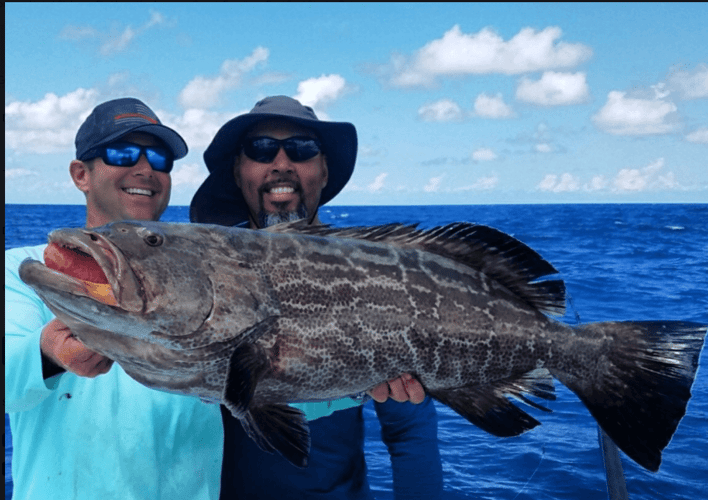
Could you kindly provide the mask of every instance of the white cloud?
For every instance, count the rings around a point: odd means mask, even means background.
[[[330,74],[301,81],[298,85],[298,92],[294,98],[301,102],[303,105],[312,107],[320,119],[325,119],[322,109],[342,96],[347,90],[346,80],[341,76],[337,74]]]
[[[121,29],[115,30],[109,33],[103,32],[91,26],[66,25],[59,34],[59,39],[80,43],[84,43],[88,40],[95,39],[100,42],[99,53],[104,56],[110,56],[124,51],[140,36],[145,32],[157,26],[161,26],[170,24],[160,12],[156,11],[150,11],[150,19],[139,27],[135,28],[130,24]]]
[[[132,40],[136,37],[137,33],[131,26],[127,26],[119,35],[110,35],[107,41],[102,44],[100,48],[100,53],[105,56],[111,55],[125,50]]]
[[[586,80],[586,74],[582,72],[574,73],[565,73],[545,71],[539,81],[532,81],[526,77],[522,78],[517,88],[516,95],[517,100],[545,106],[568,105],[581,103],[589,100],[589,89]]]
[[[639,191],[666,189],[675,189],[681,187],[676,180],[673,172],[669,172],[665,175],[659,175],[665,164],[664,158],[659,158],[642,169],[621,169],[613,181],[612,186],[612,191],[616,192]]]
[[[556,193],[563,192],[572,192],[580,190],[580,182],[576,177],[569,173],[565,173],[559,176],[554,174],[547,174],[542,181],[538,184],[537,188],[542,191],[547,191]]]
[[[677,110],[676,104],[660,99],[643,99],[627,97],[625,92],[617,91],[610,91],[605,105],[592,118],[593,122],[601,129],[607,132],[618,135],[640,135],[669,133],[675,129],[675,124],[671,122]]]
[[[659,158],[644,167],[640,168],[627,168],[621,169],[610,179],[603,175],[594,175],[589,182],[583,184],[579,178],[569,173],[564,173],[560,175],[552,174],[547,174],[537,186],[538,190],[557,193],[583,190],[589,192],[598,192],[603,191],[618,194],[666,190],[682,190],[687,189],[679,183],[673,172],[662,173],[665,163],[664,158]]]
[[[208,171],[204,166],[194,163],[190,163],[186,164],[181,164],[172,172],[171,177],[173,187],[184,186],[197,188],[208,176]]]
[[[108,39],[101,45],[99,50],[102,55],[109,56],[124,51],[136,38],[149,29],[167,23],[164,17],[160,12],[154,11],[150,11],[151,17],[146,23],[139,27],[134,29],[130,25],[126,26],[120,34],[105,35]]]
[[[389,173],[380,173],[375,179],[372,183],[367,186],[367,190],[370,192],[377,192],[381,191],[384,186],[385,180]]]
[[[157,115],[159,116],[163,124],[175,130],[182,136],[189,146],[190,151],[195,148],[206,147],[210,144],[219,129],[228,121],[236,116],[248,112],[248,110],[243,110],[236,112],[217,112],[201,109],[191,108],[186,110],[180,115],[174,115],[162,110],[156,110]]]
[[[17,168],[15,169],[9,169],[5,170],[5,179],[13,179],[22,177],[35,176],[39,176],[39,173],[35,171],[22,168]]]
[[[508,118],[513,116],[513,111],[503,100],[502,94],[498,93],[494,96],[490,96],[482,92],[475,100],[474,107],[474,115],[485,118]]]
[[[685,137],[689,142],[698,143],[708,144],[708,127],[703,127],[705,128],[700,128],[692,132]]]
[[[516,74],[558,68],[566,68],[573,67],[589,58],[593,52],[585,45],[557,41],[563,32],[557,27],[549,27],[539,31],[532,28],[524,28],[510,40],[504,41],[502,37],[489,28],[484,28],[480,32],[472,34],[462,33],[459,25],[455,25],[440,38],[428,43],[417,51],[410,59],[400,55],[393,56],[387,70],[392,74],[390,81],[392,85],[401,87],[430,86],[434,84],[437,76],[452,76],[499,73],[504,74]]]
[[[479,148],[472,153],[472,159],[475,161],[487,161],[496,160],[497,156],[492,149],[486,148]]]
[[[438,192],[444,175],[441,175],[441,176],[430,178],[427,184],[423,188],[425,192]]]
[[[606,189],[608,185],[607,179],[602,175],[597,175],[599,176],[594,176],[591,180],[584,188],[587,191],[600,191]]]
[[[667,78],[666,87],[669,91],[676,91],[683,100],[696,99],[708,97],[708,64],[701,64],[693,71],[675,71]]]
[[[100,32],[96,29],[92,27],[84,26],[74,26],[70,25],[64,27],[59,34],[59,38],[61,39],[73,41],[80,41],[88,39],[97,37]]]
[[[179,102],[185,108],[194,108],[205,109],[213,106],[218,103],[223,93],[238,87],[241,83],[243,76],[254,69],[259,65],[266,62],[269,56],[269,50],[263,47],[257,47],[250,55],[240,60],[226,60],[222,63],[219,74],[213,77],[197,76],[190,81],[179,94]]]
[[[100,94],[97,90],[80,88],[63,96],[58,96],[53,93],[47,93],[41,100],[34,102],[13,101],[5,105],[5,147],[29,153],[41,153],[62,152],[72,148],[76,132],[83,121],[97,103]]]
[[[497,175],[493,174],[486,177],[482,177],[478,179],[471,185],[455,188],[454,191],[486,190],[492,189],[498,185],[499,179]]]
[[[458,105],[453,101],[449,99],[441,99],[441,100],[422,106],[418,111],[418,116],[423,120],[427,122],[443,122],[458,121],[462,119],[462,111]]]
[[[545,143],[535,144],[535,149],[537,152],[544,153],[549,153],[553,151],[552,147],[549,144]]]

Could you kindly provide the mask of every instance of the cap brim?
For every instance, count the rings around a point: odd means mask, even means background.
[[[172,152],[175,160],[181,159],[187,155],[188,151],[188,147],[186,143],[178,133],[170,128],[160,124],[144,124],[125,130],[118,131],[108,136],[93,146],[90,151],[102,146],[107,145],[131,133],[139,132],[152,135],[160,139]]]

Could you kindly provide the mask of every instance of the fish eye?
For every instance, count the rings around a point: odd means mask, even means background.
[[[144,241],[150,246],[154,247],[159,246],[163,243],[163,238],[159,235],[152,233],[150,234],[149,234],[144,237]]]

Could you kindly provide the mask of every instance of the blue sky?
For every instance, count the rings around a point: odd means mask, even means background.
[[[314,108],[320,118],[354,123],[359,135],[359,153],[353,179],[331,205],[365,205],[539,203],[708,202],[708,4],[471,4],[451,3],[411,4],[77,3],[32,3],[5,3],[5,194],[7,203],[84,203],[67,174],[77,128],[95,105],[112,98],[130,96],[143,100],[186,139],[191,151],[174,169],[172,205],[187,205],[207,172],[201,155],[220,126],[233,117],[251,109],[257,100],[269,95],[287,94]]]

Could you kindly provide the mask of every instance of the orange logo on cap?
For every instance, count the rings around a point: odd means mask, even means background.
[[[115,121],[126,118],[142,118],[154,124],[155,124],[159,123],[154,119],[148,116],[142,114],[136,113],[125,113],[127,114],[116,115],[114,118]]]

